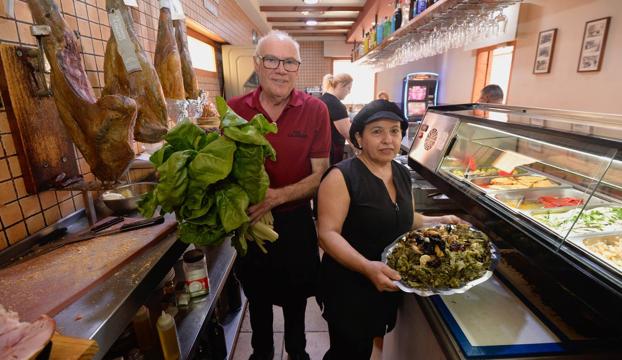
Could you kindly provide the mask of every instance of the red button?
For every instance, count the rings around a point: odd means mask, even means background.
[[[424,134],[421,130],[418,135],[418,138],[423,138]]]

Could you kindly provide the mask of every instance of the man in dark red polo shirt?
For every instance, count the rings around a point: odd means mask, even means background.
[[[328,167],[331,138],[329,117],[326,106],[318,99],[294,89],[300,65],[300,56],[298,43],[283,32],[273,31],[257,43],[254,67],[259,79],[259,88],[251,93],[231,99],[228,104],[239,115],[249,120],[257,113],[261,113],[278,126],[278,133],[266,136],[276,151],[277,161],[266,160],[266,169],[270,178],[270,185],[264,201],[249,207],[250,221],[255,221],[268,211],[272,211],[275,220],[274,226],[280,237],[274,244],[266,243],[268,254],[263,254],[256,246],[250,245],[247,256],[238,258],[235,271],[249,300],[253,353],[249,359],[272,359],[274,354],[273,337],[273,303],[283,308],[285,348],[291,359],[310,359],[305,350],[306,343],[304,322],[307,298],[314,295],[319,267],[317,236],[310,206],[310,200],[318,188],[321,176]]]

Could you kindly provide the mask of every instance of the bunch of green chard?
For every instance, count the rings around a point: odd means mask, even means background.
[[[216,101],[221,120],[221,134],[214,132],[207,133],[187,119],[181,122],[167,133],[164,146],[149,157],[159,173],[158,183],[154,190],[144,195],[139,203],[139,211],[146,217],[152,217],[159,205],[164,212],[174,212],[179,225],[179,236],[182,241],[199,245],[217,245],[228,235],[233,235],[232,243],[241,255],[245,255],[248,249],[247,240],[253,240],[265,253],[264,241],[274,242],[279,236],[272,228],[272,213],[265,214],[257,223],[251,225],[246,212],[249,205],[262,202],[269,186],[269,178],[264,166],[265,158],[276,161],[276,152],[264,136],[268,133],[277,133],[276,124],[271,123],[261,114],[257,114],[248,122],[230,109],[223,98],[218,97]]]

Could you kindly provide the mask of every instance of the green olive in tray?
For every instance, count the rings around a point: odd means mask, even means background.
[[[465,224],[459,225],[441,225],[411,231],[398,239],[390,249],[386,257],[388,265],[399,272],[402,278],[401,282],[410,288],[426,290],[459,288],[473,280],[481,278],[490,270],[493,261],[492,246],[490,241],[485,234]]]

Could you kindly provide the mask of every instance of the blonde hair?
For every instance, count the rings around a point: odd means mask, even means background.
[[[323,77],[322,86],[322,90],[325,92],[330,89],[334,89],[338,84],[343,84],[341,85],[346,86],[353,82],[353,78],[349,74],[345,73],[335,74],[337,75],[328,74]]]
[[[277,30],[272,30],[266,35],[260,38],[257,43],[255,50],[255,56],[264,55],[261,51],[263,45],[266,40],[270,39],[275,38],[279,40],[284,40],[293,44],[296,50],[296,59],[301,62],[300,47],[298,42],[285,32]]]

